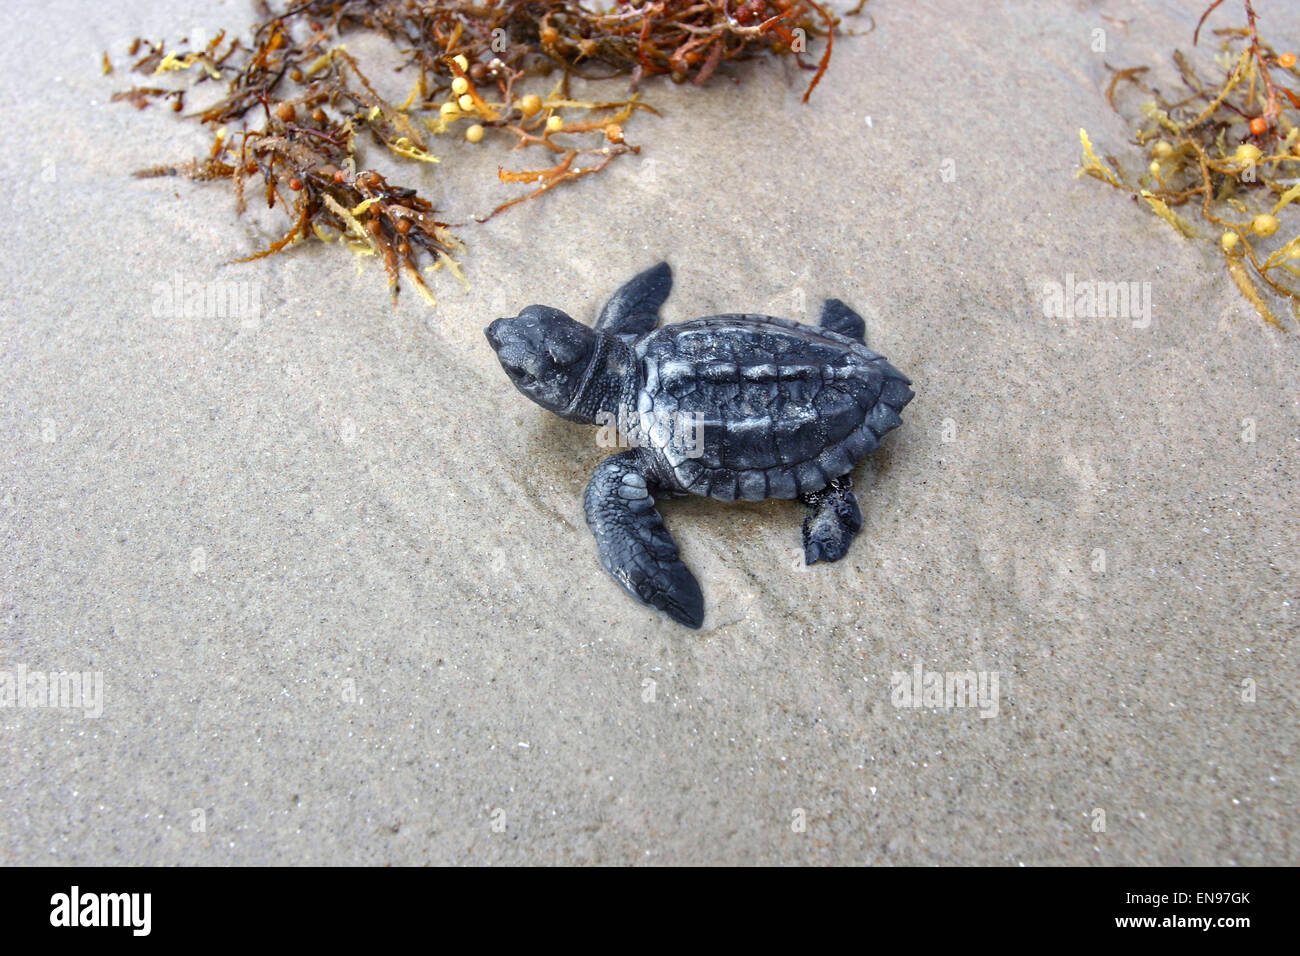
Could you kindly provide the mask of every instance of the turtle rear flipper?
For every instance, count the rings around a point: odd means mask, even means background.
[[[676,621],[691,628],[701,627],[704,614],[703,596],[698,582],[680,558],[678,549],[655,507],[637,453],[629,450],[609,457],[598,466],[586,490],[584,503],[587,520],[596,540],[600,564],[631,594],[643,603],[663,611]]]
[[[595,329],[615,335],[638,336],[653,330],[659,324],[659,310],[671,291],[672,283],[672,270],[666,262],[662,262],[638,274],[619,288],[607,302],[596,322]]]
[[[821,491],[806,495],[801,498],[809,510],[803,525],[803,536],[806,564],[810,565],[822,560],[831,562],[839,560],[847,553],[850,544],[862,526],[863,520],[860,509],[852,490],[851,476],[844,475],[833,480]]]
[[[823,304],[820,319],[820,326],[853,339],[865,345],[865,322],[861,316],[839,299],[826,299]]]

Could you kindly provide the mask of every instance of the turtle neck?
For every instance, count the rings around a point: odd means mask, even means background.
[[[591,358],[584,371],[582,379],[568,407],[560,413],[563,418],[587,424],[598,424],[597,415],[602,411],[616,416],[619,408],[634,408],[636,386],[635,375],[635,360],[631,348],[617,336],[596,331],[596,339]]]

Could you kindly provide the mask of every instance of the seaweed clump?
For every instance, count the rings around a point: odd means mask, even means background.
[[[394,297],[402,275],[430,302],[434,301],[420,269],[447,267],[462,279],[455,255],[464,246],[428,201],[361,164],[357,138],[364,135],[403,160],[438,164],[431,137],[453,134],[472,142],[540,151],[552,161],[540,168],[497,171],[501,183],[534,185],[533,189],[501,204],[481,222],[566,182],[597,173],[619,156],[640,151],[625,138],[624,125],[639,110],[655,111],[636,92],[643,79],[662,74],[702,86],[725,64],[766,53],[789,54],[814,74],[803,97],[806,101],[828,66],[838,20],[813,0],[651,0],[620,0],[608,12],[591,11],[575,0],[306,0],[277,13],[260,2],[259,20],[247,42],[221,32],[205,44],[172,49],[137,38],[129,49],[133,70],[152,80],[114,95],[141,108],[160,100],[182,113],[186,95],[202,84],[225,82],[224,97],[191,115],[213,131],[209,152],[186,163],[150,167],[137,176],[181,175],[232,184],[241,215],[253,194],[287,215],[287,231],[250,260],[277,253],[309,238],[340,240],[357,252],[381,257]],[[354,30],[371,30],[395,42],[413,84],[404,102],[394,103],[379,95],[342,39]],[[572,76],[590,79],[625,77],[631,89],[627,98],[605,102],[578,101],[569,94]],[[525,81],[559,72],[547,95],[521,92]],[[816,63],[805,61],[808,37],[825,37],[824,53]],[[184,72],[185,86],[161,85],[155,78]],[[104,73],[113,71],[105,54]]]
[[[1300,229],[1290,241],[1283,240],[1283,219],[1294,219],[1300,197],[1300,97],[1293,87],[1300,76],[1295,52],[1278,52],[1259,35],[1258,18],[1251,0],[1243,0],[1245,26],[1214,29],[1221,45],[1215,60],[1219,74],[1212,80],[1203,79],[1179,50],[1172,55],[1185,91],[1174,100],[1146,83],[1147,66],[1115,70],[1106,94],[1113,109],[1120,89],[1135,89],[1150,97],[1140,104],[1141,124],[1135,132],[1135,145],[1143,151],[1147,167],[1134,183],[1114,157],[1098,158],[1085,131],[1080,130],[1084,158],[1079,174],[1087,174],[1117,188],[1133,190],[1153,211],[1189,239],[1199,237],[1196,226],[1177,211],[1190,203],[1218,235],[1218,244],[1233,282],[1266,322],[1284,329],[1269,300],[1285,300],[1300,321]],[[1195,46],[1206,20],[1225,0],[1215,0],[1204,12],[1192,37]]]

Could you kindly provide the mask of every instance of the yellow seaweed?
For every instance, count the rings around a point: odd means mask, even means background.
[[[1140,195],[1145,200],[1155,213],[1171,225],[1184,236],[1190,238],[1194,238],[1198,235],[1191,225],[1179,215],[1173,212],[1165,202],[1147,190],[1141,190]]]
[[[1256,309],[1259,315],[1267,322],[1279,328],[1284,328],[1282,324],[1272,312],[1264,300],[1241,259],[1235,256],[1229,256],[1226,261],[1229,273],[1242,294]]]
[[[1079,132],[1084,158],[1082,167],[1076,175],[1088,174],[1104,181],[1115,187],[1120,187],[1119,181],[1110,169],[1103,165],[1095,154],[1086,130],[1080,127]]]

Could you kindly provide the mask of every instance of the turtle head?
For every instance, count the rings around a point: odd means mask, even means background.
[[[523,394],[546,409],[562,415],[572,406],[583,381],[597,343],[597,333],[559,310],[539,305],[531,305],[514,317],[497,319],[486,328],[485,334],[510,380]]]

